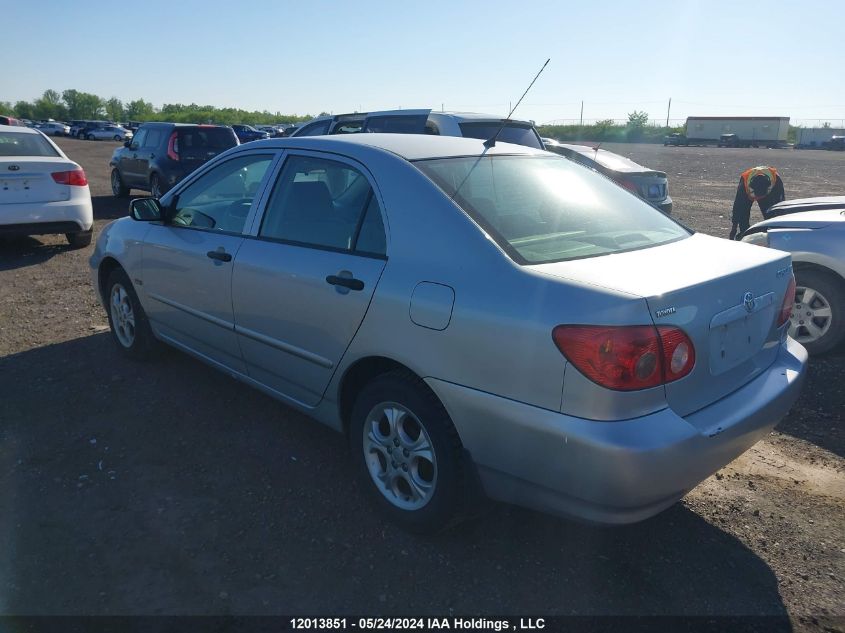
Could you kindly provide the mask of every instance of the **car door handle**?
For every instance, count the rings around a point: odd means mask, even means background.
[[[341,277],[334,275],[330,275],[326,277],[327,283],[337,286],[341,286],[352,290],[359,291],[364,289],[364,282],[354,278]]]
[[[223,251],[217,250],[207,251],[207,256],[212,259],[224,262],[230,262],[232,259],[232,255]]]
[[[149,157],[149,159],[154,159],[155,157],[155,155],[154,154],[150,154]]]

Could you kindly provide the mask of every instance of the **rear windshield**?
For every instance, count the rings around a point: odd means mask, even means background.
[[[600,174],[561,157],[503,156],[465,157],[419,161],[413,163],[450,197],[516,261],[521,264],[539,264],[629,251],[671,242],[687,237],[690,233],[658,210]]]
[[[198,127],[196,128],[187,128],[178,130],[179,136],[179,153],[184,158],[208,158],[211,152],[219,153],[238,144],[236,137],[231,129],[218,127]]]
[[[50,143],[44,137],[39,134],[12,132],[0,132],[0,156],[33,156],[56,157],[61,156]]]
[[[538,149],[544,149],[537,134],[532,127],[523,125],[507,124],[498,135],[497,140],[504,142],[516,144]],[[492,138],[499,130],[502,122],[464,122],[459,125],[462,136],[486,140]]]

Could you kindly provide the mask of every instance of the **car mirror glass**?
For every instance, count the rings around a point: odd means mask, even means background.
[[[150,197],[135,199],[130,202],[130,217],[137,221],[154,221],[161,220],[163,215],[161,207],[157,199]]]

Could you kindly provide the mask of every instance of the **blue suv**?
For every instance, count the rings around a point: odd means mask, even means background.
[[[132,139],[114,151],[110,161],[112,193],[118,197],[128,196],[131,189],[138,189],[150,192],[153,197],[160,197],[186,176],[215,156],[240,143],[232,128],[223,126],[169,123],[142,123]]]

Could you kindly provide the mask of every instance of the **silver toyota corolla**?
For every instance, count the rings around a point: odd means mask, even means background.
[[[177,347],[347,434],[358,472],[379,508],[409,529],[437,529],[461,511],[476,483],[492,498],[601,523],[632,523],[658,513],[764,436],[796,400],[805,371],[806,351],[785,335],[795,288],[789,254],[692,233],[607,178],[564,157],[503,142],[488,150],[476,139],[413,135],[360,134],[338,137],[275,139],[237,146],[209,162],[160,199],[133,200],[130,216],[104,228],[90,262],[118,346],[131,357],[146,357],[159,341]]]

